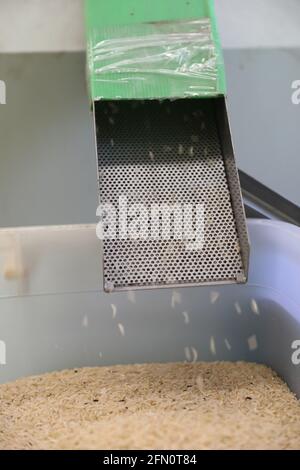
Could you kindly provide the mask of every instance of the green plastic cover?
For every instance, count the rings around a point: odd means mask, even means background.
[[[210,97],[225,95],[225,77],[223,60],[212,0],[151,0],[111,0],[107,3],[103,0],[86,0],[88,76],[91,98],[94,101],[102,99],[166,99],[192,97]]]

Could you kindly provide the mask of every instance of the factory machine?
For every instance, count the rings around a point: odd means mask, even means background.
[[[10,360],[2,370],[1,382],[21,376],[77,366],[136,362],[242,360],[264,363],[278,372],[300,397],[300,377],[297,358],[300,336],[300,251],[299,210],[242,173],[238,175],[227,113],[224,65],[212,2],[208,0],[122,1],[112,9],[113,2],[86,0],[87,72],[96,143],[100,224],[97,228],[101,241],[97,238],[95,225],[65,226],[0,230],[3,275],[0,280],[2,349],[2,359],[9,354]],[[164,234],[161,228],[167,219],[169,232]],[[248,217],[255,215],[256,219],[245,218],[244,203]],[[5,344],[10,345],[10,350],[4,351]]]
[[[104,290],[110,292],[114,290],[212,284],[217,283],[242,283],[246,281],[248,269],[249,246],[244,214],[227,113],[225,93],[225,71],[212,1],[179,2],[160,2],[154,9],[144,2],[135,2],[136,8],[125,8],[120,11],[108,10],[98,1],[87,1],[88,73],[95,124],[100,203],[118,207],[120,199],[126,198],[126,210],[130,218],[125,234],[120,216],[112,238],[109,227],[104,227],[103,256]],[[160,215],[168,209],[169,237],[165,234],[166,214]],[[130,234],[130,220],[136,233]]]

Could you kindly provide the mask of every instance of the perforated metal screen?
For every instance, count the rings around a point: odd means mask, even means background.
[[[103,242],[103,269],[105,290],[145,287],[159,287],[221,282],[239,282],[245,280],[245,275],[236,223],[234,215],[217,125],[213,100],[198,100],[188,99],[173,101],[146,101],[97,102],[95,106],[99,173],[99,198],[101,203],[109,203],[118,209],[120,196],[127,197],[127,208],[135,204],[144,204],[150,211],[146,214],[137,208],[127,218],[127,223],[130,228],[138,216],[141,225],[149,228],[147,239],[120,239],[120,228],[118,224],[114,239],[105,238]],[[171,239],[162,239],[161,227],[151,228],[152,204],[165,204],[176,207],[188,204],[202,208],[203,222],[202,230],[203,242],[200,248],[187,249],[187,241],[176,239],[178,219],[170,214]],[[194,221],[188,237],[192,238],[196,227]]]

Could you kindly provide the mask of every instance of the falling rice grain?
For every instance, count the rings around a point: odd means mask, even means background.
[[[194,148],[195,147],[191,146],[189,148],[189,156],[193,157],[194,155]]]
[[[210,350],[213,355],[216,355],[216,349],[215,340],[213,336],[210,339]]]
[[[231,350],[231,345],[226,337],[224,341],[225,342],[226,348],[229,350]]]
[[[185,347],[184,350],[185,356],[187,361],[190,362],[191,360],[191,354],[190,349],[189,347]]]
[[[198,143],[199,141],[199,136],[197,135],[192,135],[191,137],[191,141],[194,143]]]
[[[178,155],[183,155],[184,152],[184,148],[182,144],[179,144],[178,149]]]
[[[210,294],[210,300],[211,304],[214,304],[218,299],[220,295],[217,291],[211,291]]]
[[[112,317],[115,318],[116,318],[117,310],[117,309],[116,305],[112,304],[111,303],[112,313]]]
[[[193,356],[192,361],[194,364],[197,360],[198,358],[198,351],[195,349],[197,348],[191,347],[191,349]]]
[[[88,318],[86,314],[83,318],[82,322],[82,326],[85,328],[89,327],[88,326]]]
[[[181,296],[180,292],[179,292],[175,290],[172,291],[171,305],[173,309],[175,308],[176,304],[181,304]]]
[[[114,140],[112,137],[110,140],[111,147],[115,146],[114,145]]]
[[[122,336],[125,336],[125,330],[123,324],[119,323],[118,322],[118,327],[120,332]]]
[[[110,116],[109,118],[109,122],[112,126],[116,123],[115,122],[114,118]]]
[[[234,304],[236,312],[240,315],[242,314],[242,310],[240,304],[238,302],[234,302],[236,303]]]
[[[187,311],[183,311],[185,312],[182,312],[182,314],[184,318],[184,322],[185,324],[189,324],[189,315]]]
[[[257,302],[256,303],[255,299],[251,299],[251,309],[254,314],[258,315],[260,314]]]
[[[252,351],[256,350],[258,346],[257,339],[256,335],[253,335],[248,338],[248,346],[250,351]]]

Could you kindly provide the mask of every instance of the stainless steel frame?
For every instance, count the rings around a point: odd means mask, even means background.
[[[103,258],[104,290],[110,292],[118,290],[246,282],[248,269],[249,245],[238,175],[235,162],[224,98],[202,100],[196,99],[154,101],[101,101],[94,104],[98,162],[99,199],[101,203],[111,203],[117,208],[119,195],[126,196],[129,204],[143,204],[149,208],[152,204],[182,204],[203,205],[205,218],[204,243],[202,250],[186,252],[186,242],[172,237],[168,240],[149,238],[145,240],[121,239],[118,226],[115,239],[105,238],[103,242]],[[176,226],[175,216],[170,222],[174,233]]]

